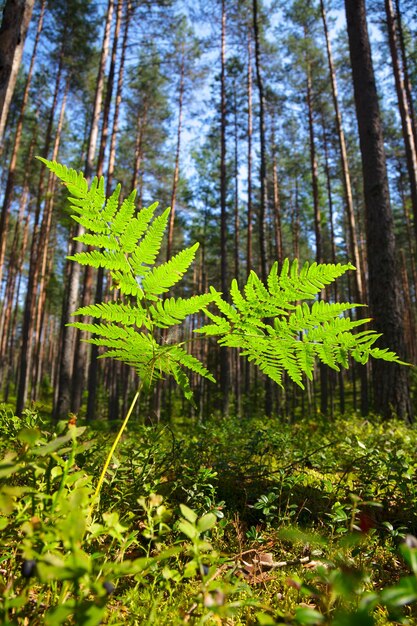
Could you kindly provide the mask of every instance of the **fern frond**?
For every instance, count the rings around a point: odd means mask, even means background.
[[[135,207],[136,189],[123,201],[119,210],[112,221],[112,230],[115,235],[122,235],[129,226],[129,224],[133,217],[136,211]]]
[[[168,261],[156,267],[148,273],[146,275],[142,283],[142,288],[146,294],[158,295],[167,292],[170,287],[177,283],[188,269],[194,259],[196,251],[199,246],[198,242],[191,247],[180,252]]]
[[[88,246],[94,246],[100,248],[106,248],[110,250],[119,250],[119,244],[117,240],[114,235],[102,234],[103,233],[97,234],[85,233],[73,239],[81,242]]]
[[[166,328],[180,323],[188,317],[201,311],[210,304],[213,300],[212,294],[202,294],[204,295],[193,296],[187,299],[177,298],[178,299],[171,298],[164,300],[159,300],[156,304],[149,307],[149,312],[155,324],[160,328]]]
[[[121,294],[129,296],[134,296],[141,300],[144,296],[144,293],[133,274],[125,274],[121,272],[117,271],[113,271],[112,274],[113,283],[112,286],[113,289],[119,289]]]
[[[131,305],[120,302],[107,302],[94,304],[77,309],[72,315],[78,315],[87,316],[112,322],[121,323],[128,326],[131,325],[142,326],[146,317],[146,311],[139,306],[133,307]]]
[[[137,217],[131,219],[124,231],[119,238],[121,248],[129,254],[133,252],[139,240],[146,231],[147,228],[154,215],[156,209],[159,203],[155,203],[147,208],[142,208]]]
[[[77,262],[82,265],[89,265],[95,268],[101,267],[113,272],[119,271],[127,274],[130,270],[130,266],[124,254],[120,251],[106,250],[102,252],[95,250],[91,250],[93,251],[76,253],[75,255],[66,257],[69,259]]]
[[[163,236],[167,226],[169,213],[169,209],[166,209],[163,214],[155,218],[142,240],[132,253],[131,260],[131,264],[133,269],[137,274],[141,274],[143,264],[152,265],[155,263],[156,258],[160,251]]]
[[[104,206],[100,214],[101,220],[106,224],[112,221],[117,212],[119,205],[119,201],[121,190],[121,186],[119,183],[106,201]],[[113,229],[113,233],[116,233],[115,229]]]
[[[184,349],[177,345],[166,347],[169,356],[173,361],[209,380],[215,383],[215,379],[212,375],[197,358],[185,351]]]
[[[79,172],[73,169],[68,168],[64,165],[60,164],[55,161],[50,161],[39,156],[35,157],[47,166],[49,170],[53,172],[67,187],[71,195],[81,198],[85,197],[88,191],[88,183],[82,172]]]

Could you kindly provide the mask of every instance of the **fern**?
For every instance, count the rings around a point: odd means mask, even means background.
[[[199,360],[191,355],[180,345],[160,343],[160,328],[165,329],[182,324],[188,316],[200,312],[214,300],[212,293],[185,299],[181,298],[164,300],[161,296],[180,280],[194,259],[198,244],[182,251],[165,263],[154,265],[160,251],[169,216],[169,208],[156,217],[157,203],[136,213],[134,192],[120,203],[120,185],[107,200],[104,193],[104,180],[95,178],[89,187],[84,176],[59,164],[41,159],[47,166],[67,187],[71,195],[69,199],[74,218],[85,230],[75,239],[88,246],[88,250],[77,253],[67,258],[82,264],[107,270],[119,297],[115,302],[98,303],[79,309],[72,314],[92,318],[97,322],[75,322],[71,325],[90,335],[84,340],[106,350],[100,357],[112,357],[129,364],[135,369],[144,384],[150,385],[155,378],[173,375],[187,398],[192,399],[187,371],[195,373],[214,381],[212,376]]]
[[[380,335],[370,329],[354,334],[352,330],[367,323],[369,319],[353,320],[342,315],[360,305],[345,303],[330,303],[316,300],[317,295],[323,288],[352,268],[350,264],[304,264],[300,271],[297,259],[292,264],[286,259],[279,274],[277,263],[271,268],[266,286],[252,270],[242,291],[235,280],[231,284],[230,294],[231,304],[225,300],[219,292],[212,290],[216,305],[223,317],[207,312],[212,322],[195,331],[210,336],[217,336],[220,345],[238,348],[241,354],[258,365],[261,370],[281,386],[284,372],[298,385],[304,389],[303,376],[312,379],[314,367],[317,360],[336,370],[349,367],[349,356],[360,363],[366,363],[370,357],[401,363],[397,355],[391,351],[374,348],[373,345]],[[314,300],[311,304],[304,302],[299,305],[299,300]]]
[[[40,159],[68,188],[73,219],[81,225],[82,231],[76,239],[89,248],[68,258],[78,263],[108,270],[117,300],[80,308],[73,313],[96,321],[73,322],[73,326],[89,334],[87,341],[105,349],[101,357],[112,357],[133,366],[144,384],[150,385],[154,379],[172,375],[186,397],[191,400],[192,396],[188,373],[193,372],[210,380],[215,380],[202,363],[187,351],[185,342],[165,341],[171,334],[161,334],[161,330],[180,326],[189,315],[204,313],[209,322],[194,332],[207,337],[214,336],[220,345],[236,348],[280,386],[285,372],[298,386],[303,387],[305,377],[312,379],[317,360],[336,370],[349,367],[349,358],[365,364],[370,357],[392,361],[401,362],[395,353],[374,346],[379,335],[373,330],[353,331],[371,320],[352,320],[347,313],[359,305],[348,303],[328,303],[316,298],[323,288],[354,267],[350,264],[305,264],[300,268],[298,262],[285,260],[281,268],[274,262],[265,285],[253,270],[242,289],[234,279],[227,298],[213,288],[208,293],[187,298],[165,298],[164,294],[183,277],[194,259],[198,244],[181,251],[166,262],[156,265],[169,217],[169,209],[156,216],[157,203],[136,213],[134,191],[120,203],[120,186],[106,199],[104,191],[104,180],[95,178],[89,186],[83,175],[57,163]],[[210,309],[214,303],[218,311]]]

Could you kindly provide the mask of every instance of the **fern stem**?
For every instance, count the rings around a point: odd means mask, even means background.
[[[105,476],[114,453],[116,449],[129,420],[135,406],[139,398],[141,391],[142,387],[142,383],[141,383],[138,390],[135,395],[130,406],[125,418],[120,428],[113,444],[109,452],[102,470],[94,495],[92,501],[90,509],[89,516],[91,515],[96,503],[104,481]]]

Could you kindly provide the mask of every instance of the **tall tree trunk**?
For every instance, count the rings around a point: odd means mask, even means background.
[[[352,257],[352,261],[356,268],[355,277],[355,298],[357,302],[364,303],[363,280],[363,271],[361,265],[356,228],[356,224],[348,159],[339,101],[337,83],[330,40],[328,31],[324,0],[320,0],[321,12],[326,43],[327,55],[331,84],[333,104],[335,113],[337,134],[340,150],[345,200],[346,213],[347,217],[349,237],[349,246]]]
[[[397,18],[392,4],[392,0],[385,0],[385,9],[386,13],[390,51],[394,74],[398,104],[400,113],[405,150],[411,197],[411,202],[413,211],[415,235],[417,242],[417,153],[412,126],[412,121],[409,108],[407,96],[405,89],[404,80],[400,65],[397,37],[397,31],[396,26]]]
[[[283,261],[282,221],[281,216],[282,209],[281,206],[280,192],[278,176],[277,151],[276,144],[276,137],[275,114],[273,111],[271,121],[271,141],[273,177],[273,198],[274,220],[274,230],[276,255],[280,268]]]
[[[315,233],[316,255],[316,262],[319,264],[323,262],[322,231],[321,222],[321,213],[319,199],[318,164],[316,154],[316,145],[313,112],[313,99],[311,69],[311,63],[309,59],[306,59],[306,77],[307,81],[306,90],[306,96],[309,132],[311,177],[313,200],[314,228]],[[320,376],[320,410],[323,415],[327,414],[328,404],[328,374],[327,367],[321,362],[319,366]],[[308,34],[305,30],[305,38]]]
[[[221,208],[220,241],[221,287],[224,297],[228,292],[227,251],[227,183],[226,160],[226,127],[227,123],[226,98],[226,0],[222,0],[221,39],[221,96],[220,109],[221,117],[220,121],[221,141],[220,186],[220,202]],[[230,375],[229,356],[224,349],[221,356],[220,371],[220,386],[222,397],[222,411],[224,416],[228,416],[229,410],[229,397]]]
[[[35,356],[35,363],[32,390],[32,399],[36,398],[36,386],[42,376],[40,370],[41,366],[41,338],[45,312],[46,292],[49,277],[53,267],[53,254],[51,254],[51,249],[50,242],[52,223],[54,202],[53,202],[56,179],[55,175],[50,172],[48,178],[46,197],[39,239],[38,250],[38,261],[39,267],[38,272],[38,301],[34,336]],[[62,100],[51,159],[53,161],[57,161],[65,114],[69,85],[69,75],[66,81],[64,93]]]
[[[0,144],[2,144],[7,117],[17,78],[18,71],[20,66],[27,31],[31,18],[34,4],[34,0],[6,0],[3,12],[2,22],[0,28]]]
[[[260,53],[260,43],[258,17],[258,4],[257,0],[253,0],[253,18],[254,32],[255,54],[256,80],[257,84],[259,101],[259,119],[260,141],[260,177],[261,191],[259,211],[259,231],[260,263],[262,280],[266,281],[267,275],[267,257],[266,248],[265,225],[266,210],[268,203],[267,190],[266,146],[265,107],[265,99],[262,75]]]
[[[167,252],[166,257],[168,261],[172,253],[172,248],[174,228],[176,196],[179,178],[179,170],[182,128],[183,106],[184,89],[185,69],[185,63],[184,42],[182,45],[182,55],[180,73],[179,95],[178,106],[178,115],[177,138],[174,172],[171,199],[171,209],[168,227],[167,244]]]
[[[9,167],[7,179],[0,218],[0,284],[1,286],[5,256],[9,215],[15,182],[15,178],[17,159],[21,143],[24,118],[29,97],[29,93],[37,51],[39,41],[43,26],[43,21],[45,10],[46,0],[42,2],[35,40],[28,72],[17,124]],[[0,130],[0,144],[2,134]]]
[[[54,415],[56,419],[65,417],[70,410],[71,404],[73,364],[74,360],[74,345],[75,329],[69,326],[71,312],[77,308],[80,279],[80,265],[69,261],[68,279],[61,317],[61,344],[58,380],[59,384],[54,407]],[[107,12],[95,91],[95,95],[88,144],[85,171],[86,178],[90,178],[94,169],[94,158],[96,153],[99,121],[101,112],[104,84],[104,75],[106,62],[108,55],[111,26],[113,14],[114,0],[109,0]],[[81,243],[73,241],[70,255],[73,255],[81,250]],[[75,233],[77,237],[82,234],[82,230],[80,226]]]
[[[265,228],[266,216],[266,212],[268,204],[267,171],[266,162],[266,136],[265,113],[265,99],[261,67],[259,26],[258,21],[258,4],[257,0],[253,0],[253,15],[256,77],[259,100],[260,151],[260,175],[261,193],[259,211],[259,230],[260,262],[262,279],[266,284],[267,274],[267,258]],[[265,412],[268,417],[272,414],[272,386],[270,378],[266,378],[265,383]]]
[[[248,196],[247,207],[247,252],[246,256],[247,266],[247,274],[248,276],[252,268],[252,235],[253,227],[252,222],[253,218],[252,211],[252,140],[253,130],[252,107],[252,54],[251,29],[248,27],[248,40],[247,44],[248,48],[247,52],[248,56],[247,63],[247,95],[248,107],[247,130],[248,151],[247,154],[247,192]]]
[[[400,5],[400,0],[395,0],[397,24],[397,29],[401,53],[402,69],[404,80],[404,85],[407,98],[409,112],[410,114],[415,147],[417,147],[417,120],[414,108],[412,93],[412,89],[408,67],[408,63],[402,23]]]
[[[139,175],[143,153],[143,142],[144,130],[146,126],[147,120],[147,106],[145,106],[144,110],[142,115],[138,115],[136,128],[135,151],[133,170],[131,182],[131,189],[133,190],[137,188],[139,180]]]
[[[13,344],[10,343],[10,337],[16,331],[12,326],[13,311],[20,298],[16,297],[18,290],[16,285],[20,282],[22,269],[24,262],[27,246],[29,229],[30,209],[28,205],[29,191],[29,169],[26,169],[25,176],[19,201],[19,207],[15,227],[10,256],[6,285],[1,313],[0,328],[0,378],[2,381],[10,379],[11,352],[15,352]],[[28,162],[32,161],[37,136],[36,125],[35,125],[28,155]]]
[[[252,266],[252,236],[253,230],[252,183],[252,144],[253,126],[252,103],[252,52],[251,29],[248,25],[247,40],[247,101],[248,105],[247,124],[247,235],[246,258],[246,276],[249,276]],[[245,389],[247,396],[246,408],[249,415],[249,402],[250,376],[250,363],[246,358],[244,363],[245,373]]]
[[[312,90],[311,65],[307,60],[307,83],[306,96],[308,120],[310,151],[310,157],[311,179],[313,198],[314,229],[315,233],[316,257],[316,263],[322,263],[323,259],[321,224],[321,214],[319,200],[318,169],[316,151],[312,101],[313,97]]]
[[[39,259],[42,251],[40,221],[42,203],[44,199],[46,166],[42,163],[40,168],[36,207],[32,236],[27,289],[24,308],[22,327],[22,346],[20,360],[19,380],[16,404],[16,412],[19,416],[24,408],[27,398],[29,379],[32,363],[34,344],[33,332],[34,328],[36,306],[37,284],[39,273]],[[43,152],[44,158],[48,158],[52,136],[54,116],[57,105],[61,80],[63,59],[63,47],[61,51],[56,79],[52,105],[50,111]]]
[[[240,249],[240,234],[239,197],[239,138],[238,115],[238,108],[236,95],[237,85],[234,84],[233,92],[234,104],[234,195],[234,277],[239,281],[240,267],[239,251]],[[241,391],[241,359],[238,349],[234,353],[233,365],[234,369],[233,375],[235,402],[235,415],[240,418],[242,408]]]
[[[120,106],[122,99],[123,82],[129,27],[132,14],[131,1],[127,1],[126,6],[125,23],[122,44],[117,85],[113,121],[113,126],[111,134],[106,189],[106,195],[110,196],[113,179],[116,151],[116,141],[118,130]],[[88,377],[87,419],[95,419],[98,378],[98,346],[92,344],[91,351],[90,361]],[[103,268],[99,268],[97,275],[95,301],[97,303],[101,302],[103,298],[103,292],[104,272]],[[107,112],[107,103],[106,101],[104,116],[108,116]],[[108,85],[108,91],[112,91],[112,85]],[[99,161],[99,167],[102,168],[102,163]],[[106,137],[102,137],[102,141],[106,141]]]
[[[105,97],[103,109],[101,135],[99,149],[96,175],[99,178],[103,175],[105,156],[108,138],[111,103],[112,102],[116,67],[117,53],[122,17],[123,0],[118,0],[116,14],[116,20],[113,38],[111,57]],[[82,402],[82,396],[84,391],[86,379],[86,374],[88,370],[88,344],[81,340],[81,333],[77,332],[75,336],[75,342],[73,371],[71,411],[75,413],[79,412]],[[90,266],[85,266],[82,290],[81,306],[85,307],[91,304],[93,294],[95,273],[94,268]],[[102,268],[99,269],[97,279],[103,280],[104,273]]]
[[[398,279],[399,273],[396,263],[396,252],[393,221],[390,200],[381,119],[372,61],[366,18],[365,0],[345,0],[345,4],[356,109],[361,151],[365,201],[367,250],[369,274],[369,291],[371,311],[375,329],[383,334],[383,343],[404,357],[405,346],[401,300]],[[372,372],[374,396],[373,401],[375,410],[386,417],[397,415],[405,419],[411,420],[411,406],[408,379],[406,370],[403,366],[381,360],[375,360],[372,364]]]

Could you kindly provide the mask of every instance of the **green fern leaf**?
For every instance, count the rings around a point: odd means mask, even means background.
[[[130,266],[124,254],[119,251],[106,251],[101,252],[95,250],[88,252],[80,252],[72,256],[68,256],[67,258],[75,261],[82,265],[89,265],[96,268],[102,267],[114,272],[114,271],[118,271],[126,273],[130,272]]]
[[[196,251],[199,246],[198,242],[191,247],[180,252],[176,256],[172,257],[169,261],[156,267],[148,273],[146,275],[142,283],[142,288],[147,296],[150,294],[157,295],[167,292],[170,287],[177,283],[188,269],[194,259]]]
[[[88,191],[88,183],[82,172],[79,172],[73,169],[70,169],[65,166],[54,161],[50,161],[37,155],[37,159],[45,164],[67,187],[71,195],[78,197],[85,197]]]
[[[129,225],[136,211],[135,206],[136,189],[123,201],[119,210],[112,221],[112,230],[115,235],[122,235]]]
[[[215,379],[212,375],[197,358],[187,352],[178,345],[166,347],[170,358],[174,360],[175,362],[209,380],[215,383]]]
[[[154,203],[150,207],[141,209],[137,217],[131,219],[124,231],[119,238],[121,248],[127,253],[132,253],[135,249],[139,240],[146,231],[158,205],[158,203]]]
[[[142,326],[146,318],[146,311],[138,306],[133,307],[129,304],[125,304],[121,302],[109,302],[105,303],[99,303],[79,308],[71,315],[78,315],[87,316],[113,322],[122,323],[127,326],[131,325]]]
[[[136,272],[140,276],[143,271],[143,264],[152,265],[155,263],[156,258],[160,251],[163,236],[167,226],[169,213],[169,209],[166,209],[163,214],[155,218],[142,240],[131,255],[131,264],[134,272]]]
[[[163,301],[159,300],[156,304],[149,307],[149,312],[155,324],[160,328],[166,328],[182,322],[189,316],[197,313],[201,311],[213,301],[213,294],[204,294],[197,296],[193,296],[188,299],[176,298],[178,299],[170,298]]]
[[[121,186],[122,185],[118,184],[113,192],[110,196],[106,201],[104,207],[99,215],[102,221],[107,224],[112,221],[118,210],[121,190]],[[117,233],[115,229],[113,229],[113,233]]]

